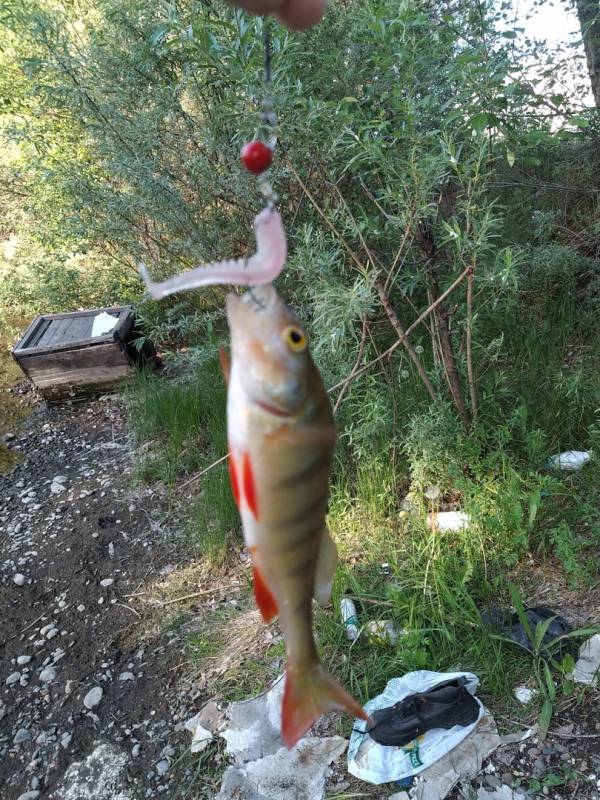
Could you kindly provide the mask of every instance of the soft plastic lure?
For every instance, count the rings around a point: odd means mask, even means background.
[[[287,256],[287,241],[281,217],[274,208],[267,207],[256,216],[254,224],[257,246],[256,252],[250,258],[231,259],[200,266],[161,282],[154,282],[144,264],[140,262],[139,269],[150,295],[157,300],[178,292],[194,289],[204,285],[229,284],[250,286],[270,283],[280,274]]]

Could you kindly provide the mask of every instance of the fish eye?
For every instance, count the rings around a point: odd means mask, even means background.
[[[308,344],[308,339],[303,330],[296,326],[289,326],[284,330],[283,335],[285,342],[292,351],[297,352],[301,352],[305,350]]]

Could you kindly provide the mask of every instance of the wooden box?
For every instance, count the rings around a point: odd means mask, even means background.
[[[35,318],[11,353],[23,371],[46,399],[53,400],[100,392],[113,388],[132,371],[140,356],[131,343],[134,337],[135,313],[132,307],[126,306],[67,313],[42,315]],[[93,320],[103,312],[117,318],[117,322],[109,332],[92,336]],[[146,346],[141,354],[143,358],[154,358],[153,348]]]

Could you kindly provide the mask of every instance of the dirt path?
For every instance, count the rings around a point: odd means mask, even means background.
[[[0,796],[2,800],[40,796],[63,800],[87,795],[83,789],[73,789],[76,771],[67,768],[97,752],[86,765],[89,780],[97,786],[106,783],[106,797],[124,800],[176,794],[168,787],[183,784],[188,762],[179,758],[189,747],[189,735],[183,731],[183,722],[198,708],[198,693],[183,683],[178,666],[184,659],[184,642],[175,631],[155,631],[150,635],[126,596],[140,591],[187,557],[185,542],[164,536],[165,500],[153,489],[132,490],[133,460],[121,401],[113,396],[79,405],[37,409],[8,440],[9,447],[25,456],[9,475],[0,477],[0,711]],[[100,774],[109,761],[114,767],[111,774]],[[104,742],[109,750],[96,749]]]

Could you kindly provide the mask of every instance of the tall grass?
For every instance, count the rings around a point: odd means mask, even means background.
[[[146,372],[140,373],[130,391],[129,409],[132,426],[138,441],[148,450],[141,458],[139,469],[140,480],[151,481],[160,480],[173,486],[180,477],[187,477],[209,465],[227,452],[226,413],[226,388],[213,350],[213,357],[204,359],[192,370],[177,378],[169,378]],[[224,563],[231,538],[239,529],[239,517],[231,495],[226,465],[222,463],[201,476],[193,488],[197,495],[189,507],[188,528],[191,538],[200,551],[216,565]]]

